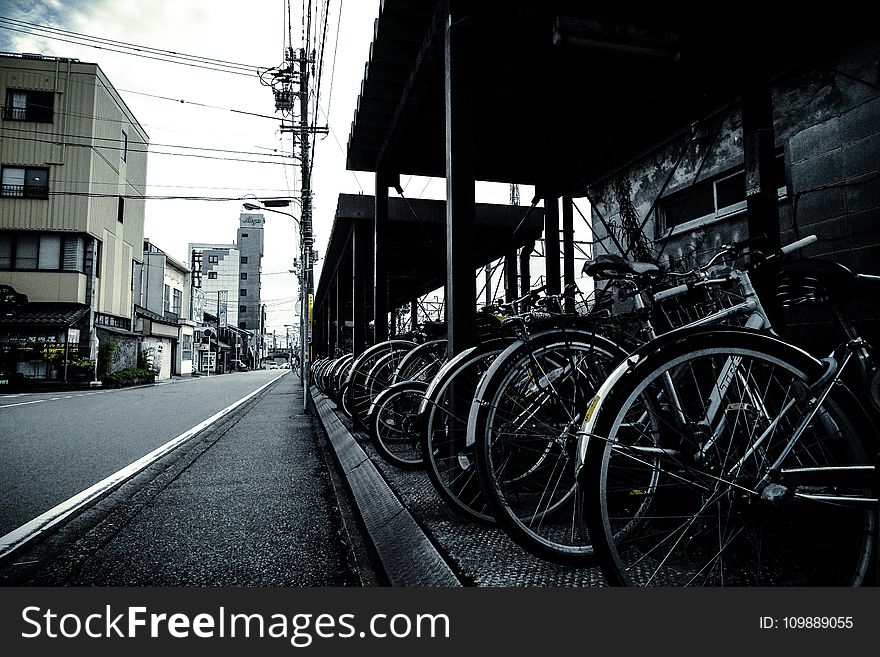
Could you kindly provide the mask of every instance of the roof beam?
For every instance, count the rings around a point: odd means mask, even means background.
[[[376,169],[382,164],[393,160],[396,136],[409,125],[417,114],[431,83],[443,60],[443,50],[444,26],[448,13],[447,2],[439,2],[437,6],[421,48],[416,58],[407,81],[389,125],[385,141],[378,151]]]

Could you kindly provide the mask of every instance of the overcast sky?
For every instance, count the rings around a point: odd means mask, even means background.
[[[152,146],[148,161],[147,194],[210,197],[256,197],[298,195],[300,171],[294,164],[261,164],[166,155],[155,152],[173,150],[157,144],[199,146],[270,155],[292,151],[290,134],[280,134],[278,119],[247,116],[232,109],[275,117],[273,92],[261,84],[255,72],[249,76],[222,73],[48,39],[0,28],[0,51],[71,57],[98,63],[148,133]],[[285,3],[281,0],[45,0],[25,3],[0,0],[0,16],[135,44],[268,68],[283,63]],[[333,47],[339,25],[339,41],[331,95],[329,85],[333,48],[327,47],[322,105],[334,133],[318,141],[313,174],[316,246],[323,253],[339,193],[371,193],[372,175],[345,171],[343,154],[379,6],[379,0],[331,0],[328,41]],[[150,199],[146,205],[145,237],[174,257],[186,263],[188,242],[233,242],[242,201],[207,202]],[[294,222],[282,215],[267,213],[262,299],[268,303],[270,330],[294,321],[295,276],[288,273],[296,254]],[[301,45],[301,2],[293,1],[294,46]],[[260,160],[260,155],[226,154],[230,158]],[[186,103],[153,98],[158,95]]]
[[[249,116],[241,111],[275,117],[273,93],[254,75],[234,75],[128,55],[37,36],[0,27],[0,50],[70,57],[98,63],[148,133],[152,145],[148,161],[147,194],[231,198],[299,195],[300,170],[298,166],[196,158],[164,154],[173,145],[202,147],[271,155],[291,152],[291,135],[279,132],[280,119]],[[0,0],[0,16],[128,43],[267,68],[283,63],[286,7],[284,0],[43,0],[27,3]],[[323,254],[330,232],[338,193],[373,193],[373,174],[346,171],[344,154],[380,0],[330,0],[325,70],[321,96],[321,109],[329,120],[330,134],[318,140],[313,175],[315,247]],[[145,237],[177,259],[188,262],[187,245],[191,242],[233,242],[242,201],[147,200]],[[268,331],[294,322],[296,288],[294,275],[288,272],[296,255],[296,227],[291,219],[267,212],[262,299],[268,304]],[[405,176],[400,180],[409,198],[444,198],[443,182]],[[478,201],[505,203],[509,195],[505,185],[478,185]],[[301,46],[302,0],[292,0],[293,47]],[[216,154],[222,157],[258,160],[260,155]],[[522,190],[523,203],[529,202],[531,190]]]

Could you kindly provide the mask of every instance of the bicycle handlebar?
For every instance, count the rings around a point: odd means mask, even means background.
[[[705,265],[689,273],[694,276],[699,276],[713,265],[716,260],[726,252],[739,253],[746,247],[755,242],[759,238],[755,238],[725,246]],[[782,247],[776,252],[765,258],[762,262],[775,257],[782,257],[814,243],[818,240],[817,235],[810,235]],[[696,280],[690,282],[671,287],[657,292],[652,295],[653,301],[658,302],[686,293],[695,286]]]
[[[783,255],[787,255],[795,251],[810,245],[818,241],[816,234],[808,236],[782,247],[779,252]]]
[[[681,284],[655,293],[652,295],[655,302],[659,302],[664,300],[687,292],[693,286],[690,284]]]

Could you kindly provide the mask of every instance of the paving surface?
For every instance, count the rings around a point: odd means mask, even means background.
[[[302,392],[296,375],[287,375],[249,402],[123,486],[47,540],[16,557],[0,571],[0,582],[7,584],[83,586],[347,586],[360,585],[322,450],[323,435],[313,415],[300,414]]]
[[[217,423],[160,460],[38,544],[18,553],[0,567],[0,584],[58,586],[424,586],[555,587],[599,586],[604,583],[596,568],[568,568],[546,563],[516,546],[500,529],[487,528],[457,518],[446,506],[423,471],[402,471],[383,462],[364,434],[355,431],[331,401],[312,388],[313,413],[301,413],[302,390],[296,375],[285,376]]]

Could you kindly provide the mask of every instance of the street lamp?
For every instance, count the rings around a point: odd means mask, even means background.
[[[309,236],[305,235],[302,223],[299,218],[288,212],[277,210],[272,207],[267,206],[266,201],[262,201],[262,205],[247,202],[243,203],[244,209],[252,211],[266,211],[288,216],[296,222],[300,230],[301,260],[303,264],[299,279],[301,295],[301,342],[300,375],[303,391],[303,411],[306,412],[308,408],[308,378],[310,333],[309,318],[309,298],[311,294],[312,263],[311,244],[311,233],[309,228]],[[270,204],[280,207],[287,207],[290,201],[300,202],[296,199],[277,199],[269,200]]]

